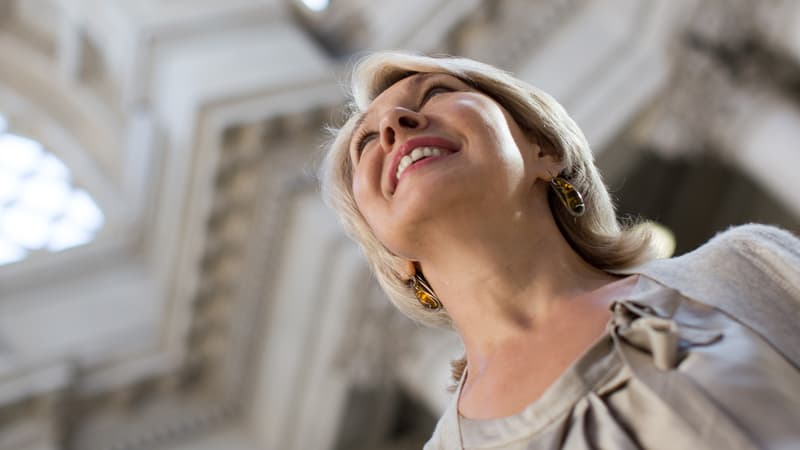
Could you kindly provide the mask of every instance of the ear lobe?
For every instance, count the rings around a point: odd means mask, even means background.
[[[526,133],[525,135],[528,145],[523,151],[526,151],[528,155],[534,155],[530,160],[533,165],[534,173],[537,179],[548,181],[559,174],[564,169],[562,160],[559,154],[552,146],[548,144],[548,140],[537,133]]]
[[[528,134],[528,138],[537,152],[537,156],[541,158],[546,156],[550,156],[560,161],[561,157],[560,152],[556,150],[557,147],[552,142],[552,141],[540,133],[535,131]]]
[[[549,153],[540,149],[538,155],[538,162],[537,177],[548,182],[559,175],[564,169],[564,165],[561,159],[554,153]]]
[[[413,278],[417,271],[416,270],[416,264],[412,261],[410,260],[406,260],[404,264],[405,274],[407,276],[407,280]]]

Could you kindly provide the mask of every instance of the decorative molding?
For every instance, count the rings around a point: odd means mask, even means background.
[[[516,68],[550,40],[561,26],[578,14],[588,2],[584,0],[560,0],[544,2],[531,2],[523,0],[505,0],[507,1],[485,2],[469,16],[464,18],[460,24],[452,29],[449,34],[449,51],[454,54],[472,58],[497,66],[511,69]]]
[[[171,191],[182,190],[190,183],[203,188],[192,193],[195,198],[207,190],[215,200],[195,210],[198,241],[188,241],[187,230],[175,235],[187,241],[189,255],[183,261],[187,275],[173,278],[174,254],[131,247],[104,260],[106,265],[129,258],[145,269],[138,272],[144,276],[169,275],[155,280],[121,280],[116,289],[134,294],[133,286],[149,286],[167,293],[149,325],[128,321],[127,341],[141,345],[134,354],[110,336],[93,339],[102,352],[83,346],[91,354],[78,360],[77,375],[58,389],[70,393],[71,414],[62,441],[67,448],[136,448],[169,438],[195,425],[230,416],[238,405],[237,387],[230,378],[225,386],[218,378],[231,371],[225,358],[231,326],[229,305],[238,294],[234,289],[245,252],[244,232],[251,224],[248,208],[252,210],[261,179],[271,179],[271,171],[258,169],[263,162],[270,170],[283,165],[287,176],[303,170],[255,153],[253,146],[244,151],[221,144],[221,135],[234,123],[291,115],[293,109],[304,112],[340,99],[336,86],[318,63],[319,71],[293,76],[284,68],[284,80],[266,79],[259,85],[240,86],[239,93],[230,91],[230,82],[222,94],[206,89],[183,118],[188,124],[166,121],[147,111],[136,111],[144,126],[134,130],[135,134],[150,128],[151,139],[131,141],[130,155],[154,150],[153,145],[161,141],[166,160],[180,156],[191,172],[184,184],[167,165],[160,174],[162,180],[141,177],[139,181],[157,186],[148,193],[163,203]],[[112,290],[93,288],[73,281],[73,290],[62,290],[64,295],[105,297],[104,309],[120,305]],[[187,204],[173,196],[172,210],[152,208],[140,212],[169,220],[154,224],[139,223],[157,230],[166,226],[180,226],[173,212]],[[18,389],[14,383],[27,375],[14,363],[13,378],[4,377],[0,383],[20,395],[35,395]],[[192,306],[186,300],[194,297],[192,282],[201,278],[210,282]],[[120,233],[122,237],[159,245],[151,236],[152,230],[140,234]],[[207,231],[212,242],[207,253],[195,260],[191,253],[204,247]],[[66,329],[67,321],[53,328],[35,319],[28,328]],[[311,122],[317,130],[321,123],[307,120],[289,133],[304,133]],[[146,162],[139,156],[141,170],[155,169],[161,161]],[[97,313],[96,308],[71,307],[71,314]],[[295,56],[313,65],[314,54],[295,52]],[[138,303],[144,307],[143,299],[159,302],[158,294],[141,295]],[[46,356],[56,361],[75,356],[52,353]],[[50,310],[48,295],[39,302],[44,312]],[[295,47],[305,45],[301,35],[291,38]],[[68,347],[70,341],[55,337],[52,341]],[[262,68],[274,63],[274,58],[264,58]],[[118,316],[119,321],[136,319],[136,315]],[[203,129],[199,139],[194,138],[192,130]],[[203,400],[217,389],[222,395]],[[263,142],[257,142],[256,152],[263,153]],[[292,156],[296,160],[308,156],[306,152]],[[290,26],[276,27],[277,36]],[[137,203],[146,203],[145,196],[138,195]],[[286,88],[296,82],[298,92]],[[189,131],[184,141],[174,139]],[[174,283],[185,286],[183,291],[175,289]],[[240,62],[255,67],[245,57]],[[200,263],[205,274],[196,272]],[[152,262],[161,262],[164,271]],[[128,194],[137,187],[127,187]],[[285,50],[271,45],[278,52]]]
[[[581,127],[595,151],[601,152],[642,108],[653,100],[666,85],[671,68],[670,52],[675,45],[676,29],[680,29],[687,13],[693,6],[693,0],[670,1],[610,0],[595,3],[576,0],[536,3],[512,1],[487,4],[469,20],[464,21],[451,35],[451,44],[456,52],[498,65],[513,72],[519,77],[553,95],[569,112]]]
[[[188,358],[175,374],[147,378],[124,389],[73,400],[73,405],[80,417],[70,435],[70,448],[93,449],[124,449],[149,448],[196,433],[241,414],[241,403],[246,398],[242,393],[245,361],[242,357],[231,360],[229,352],[255,334],[251,329],[258,323],[245,320],[234,320],[235,316],[251,309],[235,286],[240,279],[239,271],[249,243],[248,236],[253,236],[255,193],[260,192],[263,201],[290,204],[298,191],[297,174],[303,171],[294,165],[274,164],[283,158],[266,153],[256,154],[229,144],[223,151],[224,158],[216,177],[219,196],[214,200],[221,205],[209,221],[208,247],[203,262],[205,282],[193,303],[193,317],[186,340]],[[262,184],[258,180],[272,180],[272,189],[245,188],[250,193],[243,196],[243,183]],[[280,243],[281,228],[268,228],[277,237],[264,240],[274,246]],[[279,184],[269,174],[274,172],[285,174]],[[233,234],[230,227],[240,227]],[[121,407],[123,412],[111,413]]]
[[[681,46],[676,47],[672,74],[668,87],[647,114],[640,118],[633,132],[634,147],[650,148],[669,158],[684,157],[708,152],[732,164],[751,177],[783,203],[796,217],[800,217],[800,185],[793,182],[795,178],[785,168],[800,164],[795,144],[800,137],[795,131],[800,127],[799,98],[796,81],[800,75],[800,66],[785,50],[781,43],[772,38],[766,39],[764,32],[765,17],[778,20],[774,14],[782,9],[745,1],[731,2],[704,2],[698,6],[687,26]]]

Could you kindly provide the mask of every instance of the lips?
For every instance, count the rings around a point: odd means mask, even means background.
[[[434,148],[439,150],[440,155],[430,157],[443,157],[458,151],[458,145],[450,140],[439,137],[430,136],[426,137],[421,137],[410,139],[401,145],[395,154],[389,169],[389,176],[390,192],[393,194],[399,181],[398,176],[398,169],[404,157],[411,154],[416,149]],[[402,173],[409,168],[418,162],[429,158],[415,159],[409,164],[408,157],[401,172]]]

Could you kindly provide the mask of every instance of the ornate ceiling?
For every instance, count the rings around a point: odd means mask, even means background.
[[[0,55],[5,63],[0,66],[0,103],[13,129],[39,140],[60,157],[105,213],[106,225],[92,244],[0,267],[0,449],[395,449],[418,448],[447,399],[448,361],[460,353],[454,336],[416,327],[393,311],[382,297],[357,251],[319,198],[314,169],[325,139],[322,127],[341,120],[342,86],[352,53],[380,47],[461,54],[497,64],[554,94],[581,123],[611,181],[623,179],[646,150],[671,159],[702,153],[725,162],[756,183],[795,221],[800,217],[800,179],[790,172],[799,165],[800,8],[794,1],[735,1],[565,0],[546,2],[457,0],[388,2],[332,1],[329,9],[315,14],[294,3],[275,0],[1,0],[0,5]]]

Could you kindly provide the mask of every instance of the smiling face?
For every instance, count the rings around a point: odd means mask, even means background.
[[[617,269],[637,264],[648,257],[647,236],[620,230],[611,200],[594,163],[591,151],[582,131],[553,97],[499,69],[467,58],[447,57],[441,58],[394,52],[378,52],[364,57],[353,68],[347,121],[336,131],[320,168],[322,195],[339,216],[346,230],[358,242],[378,282],[395,305],[410,318],[427,325],[448,327],[452,324],[446,309],[435,312],[422,306],[408,285],[408,259],[420,262],[423,274],[428,263],[430,277],[435,279],[436,258],[448,256],[425,247],[427,243],[446,249],[454,242],[446,234],[489,217],[499,217],[521,204],[528,204],[531,221],[515,221],[512,225],[526,228],[530,234],[523,239],[547,238],[534,220],[554,220],[562,233],[589,263],[600,268]],[[380,122],[392,106],[409,110],[399,116],[386,140],[408,141],[411,136],[438,136],[455,142],[458,147],[443,158],[400,170],[399,183],[392,188],[388,160],[397,143],[386,149],[380,145]],[[546,180],[557,174],[563,176],[584,195],[587,212],[577,221],[555,202],[550,210]],[[367,113],[361,124],[368,135],[362,153],[352,146],[354,137],[360,137],[362,127],[353,132],[358,118]],[[518,122],[547,155],[537,159],[540,150],[515,128]],[[455,243],[474,243],[476,236],[462,231]],[[443,73],[460,73],[468,80],[466,84]],[[496,99],[514,116],[515,124],[492,99]],[[435,81],[442,89],[426,91]],[[415,117],[424,119],[419,122],[406,120]]]
[[[394,253],[412,259],[417,259],[418,248],[425,235],[443,225],[452,231],[454,226],[498,214],[517,211],[528,203],[534,183],[548,169],[539,164],[541,149],[520,128],[497,102],[455,77],[440,73],[414,74],[394,84],[380,94],[363,114],[354,129],[349,148],[353,172],[353,194],[359,209],[381,242]]]

